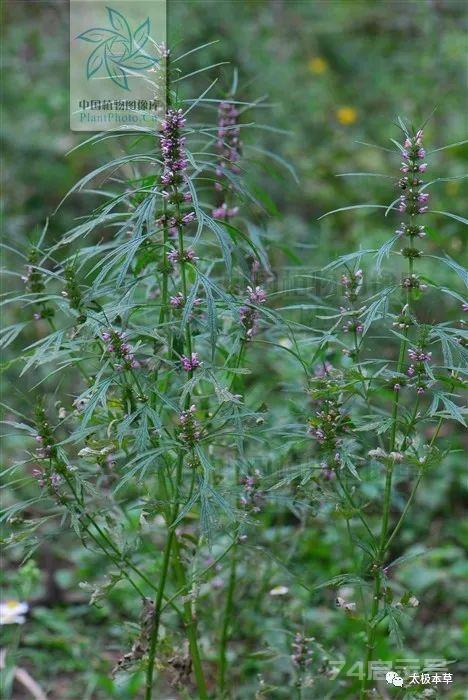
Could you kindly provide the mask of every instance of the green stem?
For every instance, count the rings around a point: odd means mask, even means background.
[[[415,496],[423,475],[423,472],[420,472],[414,484],[411,492],[407,502],[401,515],[392,533],[388,539],[385,546],[385,550],[388,551],[392,542],[399,531],[406,517],[408,511],[413,502]]]
[[[229,581],[222,625],[218,662],[218,692],[221,700],[225,694],[227,663],[227,649],[231,628],[231,624],[234,608],[234,595],[236,586],[237,574],[237,551],[239,532],[239,525],[236,529],[232,554],[231,561]],[[235,365],[236,369],[240,366],[246,347],[246,342],[244,338],[240,345],[237,360]],[[237,486],[239,479],[239,468],[236,462],[235,473],[235,481]],[[230,390],[232,391],[235,387],[237,376],[235,373],[231,381]]]
[[[166,221],[166,215],[167,211],[166,202],[164,198],[163,203],[163,215],[164,219],[163,232],[163,265],[162,288],[162,292],[161,305],[159,319],[159,325],[161,325],[165,322],[168,305],[168,273],[167,269],[168,263],[167,255],[168,239],[168,233]]]
[[[356,554],[356,550],[352,535],[351,526],[349,519],[346,519],[346,525],[348,537],[350,545],[350,551],[351,557],[353,561],[355,573],[357,578],[359,579],[361,575],[361,568],[357,559]],[[366,616],[367,614],[367,608],[364,594],[362,586],[359,581],[359,594],[363,611]]]
[[[184,454],[181,450],[178,460],[174,490],[175,499],[165,548],[158,594],[156,601],[150,640],[148,663],[146,678],[145,700],[151,700],[153,689],[154,663],[157,650],[160,622],[164,591],[167,579],[173,545],[176,552],[174,567],[177,576],[186,586],[186,576],[180,557],[179,545],[175,532],[175,526],[180,508],[180,489],[182,485]],[[196,620],[193,615],[190,602],[184,601],[184,620],[186,625],[191,657],[198,688],[200,700],[208,698],[198,645]],[[187,289],[186,262],[184,258],[184,244],[182,227],[179,226],[178,237],[181,272],[184,299],[187,300]],[[160,315],[160,321],[165,320],[167,309],[167,274],[163,275],[162,304]],[[192,350],[192,342],[190,322],[187,322],[185,332],[186,353],[191,358]],[[164,235],[165,240],[164,253],[164,261],[167,262],[167,232],[165,226]],[[185,410],[189,409],[191,402],[191,395],[188,391],[185,401]],[[166,87],[168,106],[171,98],[168,77]],[[177,218],[180,219],[180,207],[177,200]],[[189,373],[190,380],[193,375],[192,369]],[[170,69],[166,65],[167,77]],[[167,490],[165,481],[162,486]]]
[[[184,622],[186,628],[194,674],[197,686],[199,700],[207,700],[208,696],[198,644],[197,620],[192,608],[192,604],[190,599],[184,600]],[[190,585],[187,582],[187,578],[180,554],[180,545],[176,536],[174,542],[175,555],[174,560],[174,568],[179,581],[183,588],[189,589]]]
[[[203,670],[199,651],[197,637],[197,621],[192,611],[191,604],[189,600],[184,601],[183,610],[181,614],[187,633],[191,658],[200,699],[207,698],[207,693]],[[182,561],[180,549],[180,544],[173,525],[174,535],[173,545],[174,553],[174,557],[172,562],[179,589],[167,602],[162,608],[161,614],[170,603],[176,598],[183,593],[188,594],[190,588]],[[162,480],[163,491],[166,501],[168,497],[167,485],[163,473]],[[190,500],[192,491],[194,487],[194,478],[192,478],[192,482],[188,500]]]
[[[414,500],[418,488],[423,476],[423,472],[420,472],[416,480],[404,509],[393,531],[386,544],[387,552],[393,540],[400,529],[406,517],[408,511]],[[432,447],[439,434],[443,421],[443,417],[440,417],[434,434],[428,446]],[[449,391],[453,391],[453,384],[451,388]]]
[[[360,696],[360,700],[366,700],[370,679],[368,674],[374,651],[377,630],[382,580],[382,567],[387,549],[387,538],[391,504],[392,485],[394,462],[390,461],[386,467],[386,475],[379,547],[376,559],[373,565],[374,581],[372,605],[370,617],[368,622],[367,639]],[[400,392],[396,391],[394,397],[392,413],[392,428],[389,448],[389,452],[395,451],[398,422],[399,398]],[[398,375],[402,372],[408,341],[408,329],[406,325],[403,339],[401,340],[397,368]],[[409,257],[409,276],[413,275],[413,259]],[[407,303],[409,308],[411,299],[410,288],[407,292]]]
[[[206,567],[203,570],[194,572],[193,578],[201,579],[223,559],[225,558],[235,545],[235,541],[232,541],[230,545],[214,560]],[[180,595],[187,594],[189,590],[189,586],[186,582],[182,587],[177,590],[166,603],[162,611],[164,611],[172,602],[174,600],[180,596]]]
[[[234,606],[234,597],[237,575],[237,546],[235,545],[232,552],[229,581],[227,593],[225,609],[220,641],[218,669],[218,692],[220,700],[225,696],[226,677],[227,665],[227,649],[230,633],[231,622]],[[236,536],[236,541],[238,536],[238,530]]]
[[[369,623],[365,657],[361,693],[361,699],[365,699],[367,694],[367,690],[369,683],[369,668],[372,658],[375,645],[375,641],[377,626],[377,617],[380,605],[381,577],[381,568],[385,554],[391,498],[393,467],[393,463],[386,466],[387,469],[384,495],[383,512],[379,548],[377,557],[374,563],[374,585],[371,612]]]
[[[347,499],[355,514],[358,516],[366,530],[370,536],[373,542],[375,538],[367,522],[362,514],[360,509],[355,504],[353,499],[349,492],[346,488],[341,478],[338,470],[336,472],[337,479]]]
[[[160,622],[164,591],[168,573],[172,546],[175,533],[175,523],[177,519],[179,511],[179,491],[182,481],[183,459],[183,454],[181,453],[178,460],[177,469],[175,491],[175,498],[169,531],[166,541],[160,579],[153,617],[148,656],[148,662],[146,675],[145,696],[145,700],[151,700],[152,698],[154,671],[154,666],[159,636]]]

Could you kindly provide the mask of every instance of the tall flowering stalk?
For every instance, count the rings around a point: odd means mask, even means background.
[[[406,435],[402,437],[398,435],[401,380],[407,360],[410,327],[418,325],[417,319],[412,316],[413,290],[424,291],[425,287],[415,271],[415,261],[422,255],[415,242],[425,234],[424,225],[419,223],[419,217],[427,212],[429,195],[424,189],[424,183],[420,175],[427,169],[427,164],[423,162],[426,154],[422,144],[423,132],[419,130],[413,135],[407,132],[402,151],[403,161],[401,167],[402,176],[398,183],[401,193],[398,209],[400,213],[406,214],[407,220],[401,223],[398,233],[407,237],[409,245],[400,252],[408,260],[408,274],[404,276],[401,285],[406,298],[400,317],[406,318],[408,322],[403,322],[403,336],[400,341],[400,346],[393,389],[395,393],[392,410],[390,435],[388,445],[388,457],[382,454],[386,474],[383,500],[381,525],[377,551],[371,570],[374,580],[371,611],[368,622],[366,647],[361,692],[361,697],[365,699],[370,679],[369,669],[374,651],[380,610],[385,601],[381,599],[385,576],[384,567],[389,544],[388,539],[392,493],[393,473],[395,465],[404,462],[409,436],[412,432],[418,416],[419,404],[419,397],[424,391],[422,384],[418,382],[417,397],[412,399],[414,407]],[[421,354],[422,365],[431,355]]]
[[[214,187],[220,201],[212,212],[213,219],[229,223],[240,213],[235,200],[237,191],[236,180],[241,173],[240,162],[242,145],[240,137],[239,111],[234,101],[234,96],[230,95],[218,105],[218,125],[216,147],[220,158],[216,166]],[[221,621],[218,662],[218,696],[223,699],[226,693],[227,661],[228,644],[232,631],[237,583],[238,545],[241,534],[241,525],[237,524],[234,530],[234,543],[230,554],[231,558],[229,576],[224,609]],[[262,287],[255,284],[255,276],[259,266],[258,260],[254,260],[251,272],[251,285],[247,285],[245,292],[245,301],[239,309],[239,320],[242,333],[238,346],[235,366],[238,370],[244,360],[248,343],[253,340],[259,329],[259,307],[266,302],[266,294]],[[236,491],[248,476],[241,477],[240,460],[236,460],[234,471],[234,487]],[[235,373],[230,384],[231,390],[242,391],[244,386]],[[242,496],[239,501],[236,505],[242,504]]]
[[[182,203],[191,201],[192,197],[187,188],[187,177],[186,173],[188,162],[185,151],[185,139],[183,132],[186,122],[181,108],[169,107],[161,126],[160,143],[163,160],[161,180],[164,213],[158,223],[163,229],[163,246],[164,244],[162,302],[160,320],[165,320],[167,312],[167,264],[179,263],[182,289],[178,294],[185,304],[187,300],[187,280],[186,265],[193,262],[193,258],[187,256],[184,249],[184,227],[195,221],[195,213],[191,211],[184,213],[181,208]],[[175,549],[176,562],[174,563],[180,583],[186,586],[186,576],[180,561],[179,544],[176,539],[175,527],[180,509],[180,503],[177,497],[167,521],[168,530],[151,629],[149,637],[146,689],[145,699],[151,700],[153,692],[153,681],[154,665],[158,642],[164,592],[173,550]],[[197,626],[190,603],[184,603],[184,618],[189,639],[190,651],[200,699],[208,698],[197,638]],[[187,355],[182,354],[181,364],[191,378],[199,363],[197,356],[193,349],[190,321],[186,325],[185,342],[183,346]],[[174,492],[178,494],[183,481],[184,450],[180,449],[178,453]],[[191,394],[186,392],[185,407],[179,418],[180,422],[187,423],[190,416]],[[176,246],[167,252],[169,236],[176,240]],[[185,437],[184,442],[190,445],[187,434],[181,431],[178,438]],[[163,478],[163,489],[167,491],[167,486]],[[189,434],[193,438],[193,428]]]
[[[405,141],[399,146],[401,174],[396,183],[401,195],[386,211],[397,211],[402,218],[393,238],[376,253],[379,269],[387,256],[398,256],[404,263],[400,281],[368,296],[363,260],[369,251],[345,256],[328,267],[345,267],[341,280],[344,298],[335,326],[319,342],[316,356],[323,359],[310,383],[313,412],[309,420],[309,429],[319,461],[322,488],[333,493],[345,518],[352,550],[359,549],[355,554],[356,569],[353,584],[358,593],[356,600],[341,599],[339,607],[362,617],[366,642],[361,669],[360,699],[369,697],[377,639],[385,622],[394,633],[400,628],[402,611],[418,604],[411,591],[397,594],[391,576],[398,563],[391,560],[391,553],[425,472],[440,463],[444,454],[436,445],[444,423],[451,419],[464,423],[463,413],[456,401],[456,388],[461,388],[467,358],[463,339],[444,321],[428,323],[419,319],[421,301],[430,288],[438,289],[421,270],[421,264],[435,257],[461,274],[461,267],[447,257],[428,256],[418,244],[426,235],[425,217],[429,216],[429,185],[423,178],[427,165],[422,129],[411,131],[401,122]],[[392,517],[395,501],[395,486],[404,480],[405,472],[412,473],[412,486],[407,501],[395,523]],[[382,469],[385,476],[377,503],[366,505],[360,485],[367,480],[375,480]],[[370,329],[379,327],[379,337],[387,337],[389,349],[398,341],[396,356],[391,360],[381,357],[370,336]],[[459,298],[458,293],[446,288],[447,299]],[[396,242],[402,245],[399,252],[391,251]],[[342,361],[334,355],[340,346]],[[375,516],[379,514],[379,524],[375,528]]]
[[[215,219],[228,221],[239,213],[238,206],[233,206],[231,200],[235,187],[231,178],[240,174],[239,162],[241,155],[241,148],[239,120],[239,110],[232,100],[227,99],[221,102],[218,109],[218,125],[216,146],[219,154],[219,158],[216,169],[215,191],[219,192],[222,200],[212,213]]]

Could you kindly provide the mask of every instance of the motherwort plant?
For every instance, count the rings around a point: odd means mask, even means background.
[[[172,669],[185,669],[176,682],[190,686],[193,672],[197,696],[203,700],[209,693],[198,628],[205,623],[200,598],[209,595],[208,581],[216,568],[218,576],[238,546],[239,524],[247,516],[238,495],[248,470],[245,454],[249,435],[260,432],[242,380],[248,360],[247,349],[262,330],[261,316],[267,299],[258,277],[263,251],[250,239],[247,215],[251,205],[261,217],[261,205],[248,191],[241,177],[248,161],[241,150],[240,132],[243,113],[252,106],[235,99],[235,84],[224,101],[206,97],[216,81],[197,99],[183,99],[179,87],[186,76],[180,72],[181,58],[163,50],[167,68],[167,111],[157,131],[140,127],[137,139],[123,135],[130,152],[98,168],[78,182],[76,191],[99,179],[93,193],[103,198],[93,213],[46,251],[43,239],[27,260],[23,304],[32,308],[39,338],[27,348],[25,369],[39,374],[38,393],[51,386],[61,387],[60,403],[38,400],[34,416],[15,423],[33,439],[26,466],[37,482],[38,498],[50,504],[52,518],[63,516],[88,549],[98,548],[110,562],[106,580],[93,593],[93,601],[120,585],[130,586],[141,601],[140,632],[116,666],[116,673],[142,664],[145,670],[145,699],[155,698],[155,670],[162,669],[166,682]],[[219,643],[220,686],[223,693],[235,591],[236,557],[232,558],[225,609],[208,650]],[[102,133],[88,140],[92,145],[117,135]],[[218,107],[218,126],[205,120]],[[209,564],[207,548],[214,549]]]
[[[449,322],[450,316],[458,318],[465,305],[459,285],[468,281],[466,271],[446,254],[437,255],[432,252],[432,220],[448,217],[462,225],[468,223],[458,215],[431,209],[430,189],[442,178],[425,179],[432,156],[426,152],[423,129],[411,130],[400,120],[404,143],[393,142],[398,148],[400,175],[394,180],[400,195],[389,207],[382,207],[387,217],[396,216],[398,221],[394,235],[377,251],[363,250],[343,256],[325,269],[342,269],[340,284],[342,301],[332,329],[325,331],[316,358],[322,361],[309,386],[313,409],[309,419],[309,433],[317,457],[323,490],[328,490],[337,510],[346,522],[351,546],[355,553],[356,570],[344,577],[354,588],[355,600],[344,601],[338,606],[361,618],[365,643],[360,673],[361,679],[360,698],[367,698],[373,682],[372,669],[379,637],[389,632],[392,638],[400,636],[400,627],[411,607],[419,604],[411,591],[401,591],[401,583],[394,580],[395,570],[403,560],[399,538],[423,477],[431,470],[443,468],[449,449],[441,437],[458,423],[466,425],[460,401],[466,373],[466,332],[462,324]],[[391,259],[390,284],[373,292],[369,279],[372,269],[363,262],[374,254],[379,275],[386,261]],[[399,270],[401,276],[396,281],[393,272]]]

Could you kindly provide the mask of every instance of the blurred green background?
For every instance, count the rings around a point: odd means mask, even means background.
[[[380,245],[393,231],[383,216],[356,211],[318,221],[319,215],[338,207],[367,202],[389,203],[393,197],[386,181],[335,177],[339,173],[362,171],[390,172],[388,153],[357,143],[361,141],[390,146],[389,137],[397,138],[396,114],[419,124],[433,113],[425,132],[428,150],[464,139],[467,125],[466,72],[467,46],[466,3],[449,0],[419,0],[414,2],[255,0],[169,0],[169,44],[179,53],[215,39],[220,41],[186,60],[186,72],[226,60],[232,65],[223,67],[219,93],[231,83],[233,65],[239,68],[239,99],[253,100],[265,94],[271,107],[260,112],[262,122],[289,133],[256,129],[249,132],[249,144],[257,146],[262,185],[274,203],[268,233],[275,242],[274,269],[285,276],[303,268],[315,269],[343,252]],[[121,147],[114,142],[79,150],[66,158],[65,153],[87,136],[68,131],[68,3],[9,0],[4,8],[3,83],[3,229],[6,242],[25,251],[30,238],[50,215],[48,242],[55,240],[88,210],[85,196],[70,197],[53,217],[51,213],[75,181]],[[96,580],[105,564],[95,555],[82,549],[70,533],[40,545],[33,556],[38,568],[20,568],[21,548],[6,549],[2,589],[15,596],[29,588],[34,610],[23,631],[21,662],[56,700],[134,698],[135,678],[120,685],[107,677],[124,640],[131,640],[135,630],[121,621],[138,617],[138,609],[129,592],[119,588],[100,608],[90,607],[78,582]],[[432,553],[403,567],[400,575],[425,602],[409,630],[410,648],[422,657],[457,660],[453,687],[444,690],[448,698],[465,698],[466,668],[462,661],[468,640],[468,625],[463,609],[467,525],[463,520],[463,451],[459,451],[421,489],[417,507],[403,536],[404,546],[423,540]],[[329,650],[338,647],[336,640],[356,635],[354,622],[332,612],[325,592],[312,609],[301,591],[291,599],[272,600],[265,591],[283,580],[271,580],[268,562],[257,566],[245,562],[244,589],[248,591],[253,567],[262,582],[255,590],[257,605],[241,613],[238,674],[244,681],[235,698],[287,698],[289,639],[284,633],[290,619],[300,619]],[[294,555],[296,568],[314,572],[314,580],[327,579],[343,571],[341,536],[318,518]],[[4,401],[22,410],[28,409],[28,388],[34,377],[18,384],[13,345],[2,361],[7,370],[3,386]],[[433,225],[438,235],[427,244],[436,251],[439,240],[459,263],[466,259],[462,231],[457,222],[435,217]],[[467,187],[461,179],[439,183],[433,194],[436,209],[460,213]],[[435,153],[430,166],[434,177],[462,175],[466,162],[466,146]],[[265,515],[265,539],[289,540],[292,525],[285,514],[270,519]],[[295,167],[298,182],[279,167],[273,173],[261,149],[271,149]],[[12,440],[4,453],[5,464],[20,458],[21,444]],[[196,95],[218,71],[194,78],[189,93]],[[13,309],[3,312],[5,325],[28,315],[28,311]],[[6,500],[31,498],[31,491],[19,484],[17,491],[7,493]],[[5,264],[21,275],[21,260],[6,251]],[[33,324],[24,331],[21,346],[38,338]],[[275,381],[275,368],[265,363],[265,385]],[[259,652],[269,647],[279,656],[263,662]],[[17,277],[7,277],[4,286],[21,288]],[[452,442],[464,448],[459,433],[451,434]],[[448,311],[438,307],[433,318],[439,318]],[[323,697],[312,689],[307,697]],[[267,625],[262,606],[268,606]],[[270,681],[278,687],[269,693]]]

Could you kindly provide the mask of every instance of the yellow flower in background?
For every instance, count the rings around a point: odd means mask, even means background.
[[[339,122],[344,125],[350,125],[355,123],[357,119],[357,110],[352,107],[346,106],[339,108],[336,112],[336,116]]]
[[[319,75],[325,72],[328,68],[328,64],[324,58],[318,56],[310,59],[308,63],[308,67],[310,71],[315,74]]]

